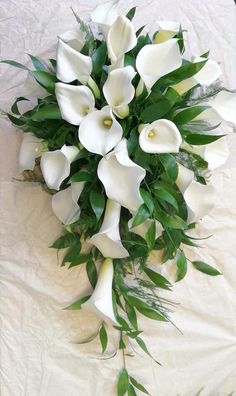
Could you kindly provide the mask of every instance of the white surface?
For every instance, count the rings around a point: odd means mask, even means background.
[[[1,287],[0,291],[1,331],[0,337],[1,349],[1,396],[115,396],[115,386],[118,370],[122,366],[121,355],[109,360],[99,360],[99,343],[80,346],[72,343],[94,331],[97,321],[93,316],[81,311],[71,312],[60,310],[88,290],[88,285],[80,267],[69,270],[57,266],[57,253],[46,247],[60,234],[60,226],[50,208],[50,197],[37,186],[11,181],[18,175],[17,162],[21,133],[1,119],[1,159],[0,163],[1,181],[0,231],[1,235]],[[235,263],[236,202],[235,197],[236,175],[235,169],[219,170],[213,178],[217,191],[217,207],[199,228],[199,236],[214,234],[212,238],[203,242],[198,256],[221,269],[225,276],[211,278],[190,269],[185,281],[174,286],[173,300],[181,303],[172,316],[173,321],[182,330],[183,336],[171,325],[158,323],[147,319],[143,320],[141,326],[145,332],[144,338],[153,354],[164,365],[160,368],[142,354],[133,359],[128,357],[128,370],[146,385],[153,396],[194,396],[204,386],[200,396],[227,396],[232,392],[236,393],[236,319],[235,311],[236,305],[234,292],[236,284]],[[232,0],[152,0],[122,1],[121,8],[126,10],[135,4],[139,5],[135,22],[137,27],[149,22],[154,31],[156,20],[179,20],[189,32],[188,41],[194,55],[198,56],[210,48],[212,56],[221,61],[227,86],[236,88],[236,8]],[[57,35],[70,28],[75,21],[70,10],[71,4],[76,9],[86,10],[87,1],[65,0],[0,0],[0,22],[1,58],[27,61],[24,52],[38,54],[55,42]],[[0,64],[1,81],[0,92],[0,107],[8,109],[16,92],[15,88],[24,78],[26,73]],[[115,334],[111,333],[110,352],[115,346]],[[236,153],[236,142],[233,136],[231,142],[232,153]]]

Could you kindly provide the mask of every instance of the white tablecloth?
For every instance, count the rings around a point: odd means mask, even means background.
[[[18,176],[17,157],[22,134],[14,129],[6,120],[0,120],[1,156],[0,164],[1,182],[0,228],[1,240],[0,269],[1,273],[0,304],[0,315],[1,373],[0,396],[115,396],[116,379],[122,363],[119,353],[111,360],[100,360],[100,344],[96,341],[89,345],[77,346],[74,342],[93,332],[98,322],[93,315],[82,311],[70,312],[61,309],[87,291],[89,287],[81,267],[70,270],[59,267],[56,251],[47,248],[60,233],[61,227],[50,208],[50,198],[39,186],[11,180]],[[127,360],[128,370],[148,388],[153,396],[195,396],[202,387],[201,396],[226,396],[233,392],[236,396],[236,304],[234,292],[236,284],[236,173],[234,157],[236,150],[236,141],[234,136],[229,139],[232,153],[228,166],[217,171],[213,178],[216,189],[216,207],[210,215],[204,219],[198,229],[199,235],[205,236],[213,233],[213,237],[204,241],[198,253],[190,253],[218,267],[225,275],[217,277],[208,277],[190,268],[186,279],[174,286],[174,292],[169,297],[180,304],[172,315],[173,322],[182,330],[182,334],[169,324],[142,319],[141,327],[144,331],[143,337],[156,359],[162,362],[162,368],[141,354]],[[236,8],[233,0],[144,0],[130,1],[120,0],[120,8],[125,11],[135,5],[139,5],[135,22],[137,28],[147,22],[154,31],[157,19],[181,21],[184,28],[188,30],[187,46],[197,56],[210,48],[212,57],[220,61],[224,71],[225,83],[228,87],[236,88]],[[0,58],[26,62],[28,53],[35,54],[40,53],[55,43],[57,35],[69,29],[76,23],[70,9],[71,5],[83,15],[95,2],[68,0],[0,0]],[[25,72],[11,68],[6,65],[0,65],[1,80],[0,91],[0,108],[8,109],[20,85],[25,77]],[[110,332],[109,354],[115,349],[116,343],[114,332]]]

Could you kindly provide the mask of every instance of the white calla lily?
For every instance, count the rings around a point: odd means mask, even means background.
[[[184,198],[186,203],[188,207],[188,222],[197,221],[206,215],[211,211],[214,206],[215,202],[215,195],[214,197],[215,190],[212,185],[204,185],[199,183],[193,180],[187,188],[184,193]]]
[[[221,91],[216,96],[210,104],[211,106],[223,120],[233,123],[236,127],[236,94],[235,92]]]
[[[106,36],[108,32],[109,28],[116,20],[118,16],[117,10],[118,0],[111,0],[102,3],[97,6],[90,14],[92,21],[99,25],[104,36]]]
[[[106,258],[102,263],[99,269],[98,280],[92,295],[86,302],[81,305],[82,309],[88,309],[96,314],[104,320],[112,323],[117,326],[119,325],[115,317],[112,300],[112,287],[114,272],[113,263],[110,258]]]
[[[60,110],[62,118],[63,119],[74,125],[79,125],[86,115],[90,112],[94,110],[95,104],[95,100],[92,91],[88,87],[84,86],[77,86],[61,83],[55,83],[55,92],[57,100]]]
[[[80,216],[80,208],[77,202],[82,192],[85,182],[78,182],[71,185],[71,186],[54,194],[52,198],[52,208],[54,213],[58,218],[64,225],[68,225],[78,220]]]
[[[144,152],[151,153],[175,153],[179,151],[179,148],[182,142],[182,138],[180,133],[178,129],[175,124],[171,121],[165,119],[161,119],[155,121],[150,124],[147,124],[142,130],[139,137],[139,143],[141,148]]]
[[[163,228],[159,222],[154,220],[152,219],[148,219],[139,225],[134,227],[132,227],[132,223],[134,218],[133,216],[128,222],[129,231],[138,235],[144,239],[145,239],[146,235],[147,232],[149,228],[153,223],[155,221],[156,235],[156,239],[162,234]]]
[[[124,247],[121,242],[120,237],[119,227],[121,206],[120,204],[112,200],[108,199],[106,204],[106,208],[104,217],[102,225],[100,231],[94,235],[90,238],[89,242],[96,246],[100,251],[104,257],[121,258],[128,257],[129,255],[128,251]]]
[[[178,164],[178,175],[176,180],[176,184],[183,195],[189,185],[191,184],[194,179],[194,172],[180,164]]]
[[[67,44],[72,48],[80,52],[84,45],[86,41],[85,36],[85,32],[82,31],[82,30],[76,29],[78,30],[73,30],[65,32],[59,36],[60,39]]]
[[[111,63],[115,63],[117,60],[119,58],[136,46],[137,42],[137,38],[136,36],[134,27],[131,21],[127,17],[123,16],[119,16],[115,22],[111,26],[108,32],[107,37],[107,45],[109,57],[111,59]]]
[[[25,170],[33,170],[35,166],[35,160],[38,155],[39,155],[40,149],[42,145],[42,139],[37,138],[36,136],[31,133],[24,133],[19,154],[19,164],[20,170],[21,172]]]
[[[67,83],[77,80],[83,84],[87,84],[89,78],[92,71],[92,59],[88,56],[82,54],[60,39],[58,40],[57,55],[57,78],[61,81]]]
[[[179,22],[165,21],[159,21],[158,24],[158,31],[155,36],[154,41],[154,43],[161,43],[166,41],[174,37],[179,31],[181,26]]]
[[[106,194],[110,199],[114,200],[131,211],[136,211],[143,201],[139,189],[141,182],[144,178],[147,171],[129,159],[127,148],[127,140],[122,138],[122,141],[117,145],[115,149],[100,160],[97,171],[98,176],[105,188]]]
[[[103,87],[103,92],[107,103],[111,106],[118,117],[123,118],[128,115],[129,111],[128,105],[134,97],[135,93],[135,89],[132,84],[132,80],[136,73],[132,66],[127,66],[127,67],[116,69],[110,72],[106,81]]]
[[[59,190],[61,183],[69,176],[70,172],[70,165],[76,158],[79,152],[78,148],[74,146],[68,146],[64,145],[61,150],[49,151],[42,154],[41,161],[40,166],[41,164],[41,170],[45,181],[48,187],[52,189]]]
[[[155,83],[159,79],[165,75],[175,70],[180,67],[182,63],[182,59],[177,39],[172,39],[160,44],[150,44],[143,47],[139,52],[136,61],[136,66],[139,73],[147,88],[151,88]]]
[[[108,106],[106,106],[100,110],[96,110],[86,116],[80,125],[78,134],[79,140],[84,147],[89,151],[93,153],[99,154],[104,156],[119,143],[122,137],[123,131],[121,126],[112,113],[112,109]]]

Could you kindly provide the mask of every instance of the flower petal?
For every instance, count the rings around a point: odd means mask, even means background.
[[[192,77],[187,79],[186,79],[176,84],[171,86],[171,87],[181,95],[182,95],[198,84],[198,82]]]
[[[225,91],[222,91],[218,93],[214,99],[210,104],[212,107],[219,115],[223,120],[230,122],[236,125],[236,93],[233,93]]]
[[[228,158],[230,153],[226,138],[227,137],[223,137],[214,142],[207,145],[206,145],[204,154],[204,158],[208,163],[208,167],[210,170],[214,170],[222,165],[226,162]]]
[[[131,211],[136,211],[143,201],[139,191],[140,183],[144,179],[146,172],[143,168],[131,161],[128,156],[127,145],[127,140],[122,138],[122,141],[117,145],[115,149],[111,152],[99,162],[97,173],[106,190],[106,195],[111,199],[119,203]]]
[[[113,263],[111,259],[107,257],[102,263],[99,270],[98,278],[97,283],[92,295],[81,307],[89,310],[95,313],[100,317],[106,321],[112,322],[115,326],[119,325],[115,317],[112,300],[112,287],[114,272]]]
[[[134,217],[128,221],[128,223],[129,231],[138,235],[144,239],[149,228],[154,221],[155,220],[149,219],[145,220],[144,222],[137,226],[133,227],[132,228],[132,224]],[[156,239],[162,234],[163,228],[159,222],[157,221],[155,221],[156,227]]]
[[[20,170],[21,172],[25,170],[33,170],[35,166],[35,160],[38,154],[40,147],[42,144],[42,139],[40,139],[35,136],[31,133],[24,133],[19,155],[19,164]]]
[[[41,159],[41,168],[44,179],[48,187],[52,189],[59,190],[60,186],[64,179],[68,177],[70,173],[70,163],[65,155],[59,150],[54,150],[56,151],[51,151],[43,153]]]
[[[82,191],[84,186],[84,182],[77,182],[79,183],[74,183],[69,187],[65,189],[54,194],[52,198],[52,207],[53,211],[58,218],[63,224],[68,225],[78,220],[80,216],[80,208],[77,202]]]
[[[188,207],[188,221],[190,222],[197,221],[209,213],[214,206],[215,202],[214,192],[215,193],[213,186],[209,185],[204,185],[197,182],[193,181],[187,188],[184,194],[184,198]]]
[[[71,124],[75,125],[79,125],[83,118],[90,112],[94,109],[95,104],[95,100],[92,91],[88,87],[84,86],[75,86],[62,83],[56,83],[56,88],[55,92],[57,100],[60,110],[62,118],[67,121]]]
[[[90,14],[92,21],[99,25],[104,35],[106,35],[110,26],[115,22],[118,16],[117,9],[118,0],[111,0],[106,2],[105,2],[98,5]]]
[[[96,234],[91,237],[89,241],[98,248],[104,257],[119,258],[123,258],[129,256],[128,252],[123,246],[120,240],[119,226],[121,205],[116,202],[109,199],[107,201],[105,213],[103,222],[100,231]]]
[[[158,24],[158,30],[159,30],[155,36],[154,43],[161,43],[166,41],[174,37],[179,31],[181,26],[179,22],[165,21],[159,21]]]
[[[76,158],[80,150],[75,146],[62,145],[61,151],[65,156],[68,159],[69,163],[72,163]]]
[[[128,18],[124,16],[119,16],[115,22],[111,26],[108,32],[107,41],[108,53],[112,63],[116,62],[117,58],[129,51],[136,46],[137,42],[137,38],[135,32],[134,26]]]
[[[154,121],[153,123],[147,125],[141,132],[139,138],[139,143],[141,148],[144,152],[151,153],[175,153],[179,151],[179,147],[182,141],[180,133],[178,129],[174,123],[168,120],[164,119]]]
[[[119,143],[122,137],[123,131],[121,126],[117,120],[115,119],[109,106],[105,106],[102,110],[96,110],[86,116],[82,122],[79,128],[79,139],[82,145],[89,151],[93,153],[99,154],[104,156],[106,154],[112,149],[113,149],[115,145]]]
[[[87,84],[89,78],[92,71],[92,59],[88,56],[86,56],[77,51],[59,39],[58,43],[57,54],[57,78],[61,81],[68,83],[73,81],[77,79],[83,84]]]
[[[67,31],[59,36],[60,39],[67,44],[72,48],[79,52],[80,52],[83,47],[85,43],[85,32],[82,31],[78,29],[76,30]]]
[[[176,184],[181,192],[184,193],[187,188],[191,183],[194,179],[194,172],[180,164],[178,164],[178,176],[176,180]]]
[[[202,68],[198,73],[194,75],[194,79],[196,80],[198,84],[205,86],[208,86],[215,82],[222,75],[222,71],[219,65],[216,61],[209,59],[208,59],[204,66]],[[199,57],[194,60],[194,63],[201,62],[205,60],[205,58]]]
[[[160,44],[150,44],[143,47],[139,52],[136,61],[136,65],[138,72],[143,80],[145,84],[150,89],[158,79],[176,69],[180,67],[182,63],[182,59],[177,39],[172,39]]]

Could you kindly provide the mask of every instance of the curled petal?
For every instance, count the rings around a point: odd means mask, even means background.
[[[67,44],[72,48],[80,52],[83,47],[85,43],[85,33],[78,29],[79,30],[74,30],[68,31],[64,33],[59,36],[60,39]]]
[[[194,179],[194,172],[180,164],[178,164],[178,176],[176,180],[176,184],[181,192],[184,193],[187,188],[192,182]]]
[[[111,259],[107,257],[102,263],[99,270],[98,278],[96,286],[91,297],[82,305],[82,309],[87,309],[95,313],[105,321],[111,322],[115,325],[119,325],[115,317],[112,300],[112,287],[114,272],[113,263]]]
[[[230,153],[226,138],[227,137],[222,137],[224,138],[219,139],[216,141],[207,145],[206,146],[204,152],[204,158],[208,163],[208,167],[210,170],[214,170],[222,165],[226,162],[228,158]]]
[[[178,129],[174,123],[168,120],[161,119],[155,121],[152,123],[147,125],[141,132],[139,138],[139,143],[141,148],[144,152],[151,153],[174,153],[179,151],[179,147],[182,141],[180,133]]]
[[[220,67],[216,61],[209,59],[208,59],[204,66],[202,68],[198,73],[194,75],[194,79],[196,80],[198,84],[205,86],[209,86],[210,85],[218,79],[222,75],[222,71]],[[205,58],[199,57],[194,60],[194,63],[201,62],[205,60]]]
[[[144,222],[137,226],[133,227],[132,226],[133,219],[134,218],[130,219],[128,223],[129,231],[134,233],[138,235],[144,239],[149,228],[154,221],[155,220],[149,219],[145,220]],[[156,229],[156,239],[162,234],[163,228],[159,222],[157,221],[155,221]]]
[[[71,146],[63,145],[61,149],[61,151],[65,156],[68,159],[69,163],[72,163],[76,158],[79,152],[79,149],[75,146]]]
[[[41,159],[41,168],[44,179],[48,187],[52,189],[59,190],[60,186],[64,179],[68,177],[70,173],[70,163],[64,154],[59,150],[54,150],[56,151],[51,151],[43,153]]]
[[[180,67],[182,63],[182,59],[177,39],[171,39],[161,44],[152,44],[144,46],[139,52],[137,57],[136,64],[137,69],[146,86],[151,89],[155,82],[163,76]]]
[[[84,182],[77,182],[79,183],[74,183],[69,187],[65,189],[54,194],[52,198],[52,207],[53,211],[58,218],[63,224],[68,225],[78,220],[80,216],[80,208],[77,202],[82,191],[84,186]]]
[[[236,93],[233,93],[225,91],[222,91],[218,93],[214,99],[210,104],[212,107],[219,115],[223,120],[230,122],[236,125],[236,110],[235,112],[236,106]]]
[[[42,144],[42,140],[30,133],[24,133],[19,155],[19,163],[20,171],[29,170],[33,170],[35,166],[35,160],[38,155],[40,148]]]
[[[79,128],[79,139],[82,145],[89,151],[93,153],[99,154],[104,156],[106,154],[112,149],[113,149],[115,145],[119,143],[122,137],[123,131],[121,126],[118,121],[114,117],[110,108],[107,106],[100,110],[96,110],[86,116],[82,122]]]
[[[90,242],[98,248],[104,257],[119,258],[123,258],[129,256],[128,252],[123,246],[120,239],[119,226],[121,205],[116,202],[109,199],[107,201],[105,213],[103,222],[100,231],[94,235],[90,238]]]
[[[83,84],[87,84],[89,78],[92,71],[92,59],[88,56],[86,56],[77,51],[73,48],[59,39],[58,43],[57,54],[57,78],[61,81],[68,83],[73,81],[77,79]]]
[[[155,36],[154,43],[161,43],[166,41],[172,38],[179,32],[180,28],[180,24],[179,22],[165,21],[161,21],[159,22],[158,23],[159,27],[158,31],[159,30]]]
[[[108,53],[112,63],[115,63],[119,57],[129,51],[136,46],[137,42],[134,26],[128,18],[124,16],[119,16],[115,22],[111,26],[108,32],[107,41]]]
[[[92,21],[99,25],[104,35],[106,35],[108,31],[110,26],[115,22],[118,16],[117,10],[117,6],[118,0],[112,0],[108,1],[98,5],[91,13],[91,17]]]
[[[78,86],[70,85],[62,83],[56,83],[56,88],[55,92],[57,100],[60,110],[62,118],[71,124],[75,125],[79,125],[83,118],[90,112],[94,109],[95,104],[95,100],[92,91],[88,87],[84,86]]]
[[[193,181],[187,188],[184,193],[184,198],[186,203],[188,207],[188,221],[190,222],[197,221],[203,217],[203,216],[207,215],[214,206],[215,202],[214,192],[215,192],[213,186],[209,185],[204,185],[197,182]]]
[[[143,201],[140,194],[139,189],[141,181],[144,179],[146,172],[143,168],[131,161],[128,156],[127,145],[127,139],[122,139],[122,140],[116,147],[116,148],[105,157],[100,160],[98,167],[98,176],[105,188],[107,197],[119,203],[131,211],[136,211]]]

